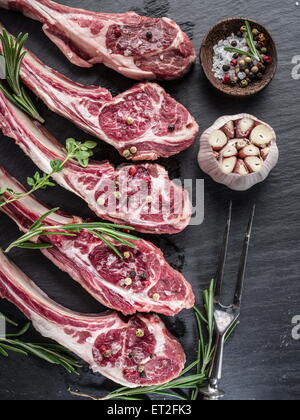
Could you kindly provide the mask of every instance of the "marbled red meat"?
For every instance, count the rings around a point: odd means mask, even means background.
[[[66,272],[97,300],[106,306],[119,311],[126,315],[138,312],[155,312],[167,315],[173,315],[185,308],[191,308],[194,303],[194,296],[190,285],[180,273],[175,270],[166,262],[161,251],[152,244],[144,240],[135,241],[136,248],[132,249],[116,242],[114,244],[125,258],[118,257],[110,247],[87,231],[82,231],[75,237],[69,237],[56,235],[39,238],[44,242],[49,243],[53,248],[42,250],[43,254],[62,270]],[[14,220],[22,231],[26,232],[30,226],[49,210],[49,209],[32,197],[4,205],[1,210]],[[44,222],[51,226],[63,226],[70,223],[81,222],[80,218],[55,213],[47,218]],[[4,186],[18,192],[25,192],[24,188],[2,168],[0,168],[0,186]],[[125,279],[131,279],[131,284],[127,285]],[[9,192],[4,197],[9,198]]]
[[[169,334],[161,320],[155,315],[138,315],[130,318],[126,321],[122,320],[117,313],[106,313],[102,315],[87,315],[74,312],[65,308],[51,300],[22,272],[0,252],[0,297],[8,300],[18,307],[32,322],[35,329],[45,337],[53,339],[89,364],[91,369],[122,385],[133,388],[138,386],[159,385],[176,378],[183,369],[185,361],[184,351],[176,339]]]
[[[90,67],[97,63],[102,63],[128,77],[139,80],[146,80],[162,79],[167,80],[179,78],[186,73],[194,62],[196,57],[195,51],[189,38],[172,19],[164,18],[152,18],[140,16],[133,12],[121,14],[113,14],[90,12],[61,5],[49,0],[0,0],[0,7],[20,11],[24,14],[43,23],[43,29],[45,33],[58,47],[62,52],[73,64],[84,67]]]
[[[116,148],[120,154],[130,160],[154,160],[160,157],[168,157],[184,150],[192,145],[199,131],[198,125],[187,109],[168,95],[162,87],[153,83],[140,84],[113,98],[108,90],[93,86],[84,86],[73,82],[44,64],[35,56],[31,52],[27,51],[21,67],[21,75],[23,82],[55,112],[67,118],[84,130]],[[134,147],[135,153],[127,153]]]
[[[56,182],[85,200],[91,209],[100,217],[117,223],[133,226],[136,230],[147,233],[170,234],[179,232],[186,228],[191,218],[192,208],[188,193],[181,187],[170,181],[167,173],[163,167],[155,164],[125,165],[115,169],[109,162],[91,162],[87,168],[82,167],[74,161],[69,161],[65,166],[63,171],[53,176]],[[18,109],[0,91],[0,126],[4,134],[16,140],[16,142],[43,172],[47,173],[51,171],[51,161],[57,159],[63,161],[66,155],[62,147],[44,127],[34,122]],[[143,147],[152,147],[146,143]]]

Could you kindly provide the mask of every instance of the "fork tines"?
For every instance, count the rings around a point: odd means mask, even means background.
[[[248,224],[241,255],[239,269],[237,279],[236,287],[233,304],[236,308],[240,308],[245,278],[246,269],[248,257],[249,248],[253,225],[255,215],[256,205],[253,205]],[[222,246],[221,251],[216,279],[215,290],[215,302],[220,303],[222,291],[222,288],[225,270],[228,248],[230,232],[232,219],[232,202],[230,202],[228,219],[226,224]]]

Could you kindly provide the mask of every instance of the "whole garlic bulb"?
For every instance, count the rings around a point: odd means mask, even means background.
[[[241,191],[247,190],[256,184],[265,180],[271,171],[277,164],[279,156],[279,151],[276,142],[276,134],[272,127],[253,116],[248,114],[239,114],[234,116],[224,116],[220,118],[208,129],[203,134],[200,139],[200,149],[198,157],[198,161],[201,169],[212,177],[216,182],[221,183],[234,190]]]

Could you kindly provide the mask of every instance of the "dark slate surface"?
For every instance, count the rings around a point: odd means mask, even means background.
[[[298,92],[300,81],[291,80],[291,57],[300,53],[297,49],[300,32],[299,20],[300,10],[293,0],[282,2],[278,0],[261,1],[195,0],[176,1],[150,0],[64,0],[64,4],[107,12],[126,12],[129,8],[150,16],[166,15],[175,19],[192,37],[197,50],[207,29],[219,19],[235,15],[246,15],[262,22],[273,32],[279,50],[280,64],[277,77],[269,88],[257,97],[243,101],[223,98],[211,89],[201,73],[198,61],[192,72],[182,80],[164,84],[167,90],[190,109],[204,129],[211,125],[217,117],[227,113],[249,112],[271,124],[277,132],[281,156],[279,164],[267,181],[245,193],[235,193],[205,177],[205,221],[201,226],[188,228],[183,234],[166,238],[152,238],[162,248],[171,262],[184,273],[193,286],[197,297],[213,276],[229,200],[234,200],[234,225],[226,280],[229,286],[234,280],[243,232],[251,204],[255,201],[258,207],[250,256],[241,326],[232,339],[226,350],[223,386],[229,399],[300,399],[300,342],[291,340],[291,318],[300,313],[299,256],[299,212],[300,208],[298,143],[299,139],[299,111]],[[78,378],[34,358],[11,355],[9,359],[0,359],[0,399],[71,399],[67,388],[78,389],[83,392],[102,396],[113,385],[101,377],[93,375],[85,367]],[[99,84],[119,93],[131,86],[133,82],[101,66],[86,70],[72,66],[41,32],[40,24],[15,13],[1,10],[1,20],[13,34],[21,31],[30,33],[29,47],[45,62],[78,82]],[[10,254],[14,261],[55,300],[75,310],[86,312],[95,312],[104,310],[74,283],[37,252],[19,251]],[[29,159],[8,139],[2,136],[0,162],[21,181],[36,169]],[[171,329],[181,340],[191,360],[195,358],[196,329],[192,313],[186,311],[173,320],[168,321]],[[204,177],[195,161],[199,146],[197,141],[192,149],[166,162],[173,175],[192,179]],[[37,194],[51,206],[60,206],[69,212],[85,216],[90,214],[84,204],[65,190],[57,189]],[[48,128],[62,141],[69,135],[80,139],[88,137],[70,123],[48,111],[42,105],[42,112],[46,119]],[[1,231],[1,246],[5,246],[19,234],[15,226],[5,215],[0,215]],[[11,304],[1,301],[0,309],[21,323],[25,319]],[[120,159],[114,150],[101,144],[98,159],[107,158],[118,164]],[[33,341],[41,338],[31,331],[26,338]]]

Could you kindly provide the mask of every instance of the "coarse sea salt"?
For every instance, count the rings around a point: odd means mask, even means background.
[[[235,71],[232,67],[228,72],[224,72],[223,67],[225,65],[230,65],[233,56],[232,52],[225,51],[225,47],[232,47],[231,42],[236,41],[238,46],[234,47],[244,51],[249,51],[245,38],[239,38],[233,32],[230,36],[223,40],[221,40],[214,46],[213,51],[214,49],[213,66],[212,71],[217,79],[223,80],[224,76],[228,74],[231,78],[235,76]]]

